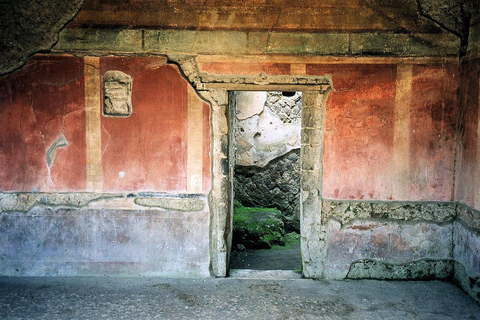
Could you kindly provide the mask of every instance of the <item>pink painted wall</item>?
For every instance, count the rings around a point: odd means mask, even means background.
[[[187,192],[187,135],[188,83],[181,75],[177,67],[167,64],[164,58],[153,57],[145,58],[132,58],[106,57],[100,59],[100,76],[109,70],[119,70],[128,74],[133,78],[132,99],[133,113],[127,118],[102,116],[102,153],[103,175],[103,190],[107,192],[140,191],[173,192]],[[209,181],[209,146],[210,142],[209,131],[209,105],[203,102],[203,124],[198,124],[204,131],[203,165],[204,177],[203,181]],[[209,188],[209,183],[204,183],[204,192]]]
[[[396,65],[337,65],[333,66],[315,65],[308,65],[307,73],[319,75],[331,74],[335,91],[329,93],[326,103],[326,110],[324,124],[325,131],[324,150],[324,194],[325,198],[346,199],[392,199],[392,183],[395,178],[392,169],[393,130],[395,95]]]
[[[69,56],[33,57],[22,70],[0,79],[0,191],[84,191],[86,181],[85,130],[83,59]],[[49,170],[45,158],[46,151],[62,133],[68,142],[68,146],[57,149],[52,165]]]
[[[479,130],[480,90],[480,60],[476,59],[462,64],[461,69],[461,85],[459,95],[459,133],[457,149],[456,174],[455,187],[455,199],[480,211],[480,183],[478,182],[480,170],[479,139]]]
[[[100,73],[101,77],[107,70],[119,70],[130,75],[133,81],[132,94],[133,113],[127,118],[102,116],[102,153],[103,175],[103,190],[110,192],[133,191],[186,191],[186,146],[187,102],[187,84],[175,68],[165,63],[164,59],[148,58],[124,58],[109,57],[100,59]],[[120,171],[124,173],[124,177],[119,176]]]
[[[397,125],[405,126],[408,133],[407,149],[404,161],[400,164],[393,162],[394,154],[401,148],[405,148],[405,144],[394,143],[396,121],[395,115],[397,88],[397,64],[391,61],[385,64],[367,63],[345,63],[333,61],[332,63],[322,62],[306,63],[306,75],[331,76],[335,90],[329,93],[325,106],[325,122],[323,195],[327,198],[336,199],[375,200],[418,200],[449,201],[453,200],[456,109],[458,81],[458,64],[454,62],[440,64],[436,62],[412,65],[410,102],[407,121]],[[294,75],[302,71],[302,66],[298,61],[286,62],[271,62],[263,60],[247,62],[243,60],[233,61],[202,58],[199,63],[201,71],[213,74],[232,74],[257,75],[262,72],[272,75]],[[404,62],[399,60],[398,65]]]
[[[54,56],[40,55],[31,59],[27,66],[20,71],[0,79],[0,191],[55,191],[59,192],[86,191],[87,167],[85,100],[87,94],[85,89],[84,68],[84,59],[70,56]],[[177,67],[166,63],[166,59],[159,57],[134,58],[129,57],[101,57],[98,84],[101,95],[101,78],[107,70],[120,70],[133,77],[132,97],[133,113],[127,118],[101,116],[102,180],[104,192],[130,192],[140,191],[163,192],[187,192],[187,112],[189,100],[188,91],[190,85],[181,75]],[[203,108],[198,125],[200,132],[197,143],[202,143],[202,162],[200,171],[203,175],[202,192],[208,192],[210,185],[210,106],[196,97]],[[69,145],[56,150],[54,161],[49,170],[45,160],[45,152],[62,133]]]
[[[336,199],[377,200],[422,200],[451,201],[453,196],[453,176],[457,78],[457,65],[413,65],[411,99],[408,120],[409,126],[408,161],[407,186],[401,196],[394,192],[399,189],[400,170],[393,160],[395,149],[401,147],[394,144],[395,124],[395,104],[397,73],[397,65],[329,65],[314,64],[306,66],[309,75],[331,75],[335,91],[330,92],[326,102],[324,154],[324,170],[323,191],[324,197]]]
[[[453,65],[416,65],[413,69],[412,94],[410,118],[411,123],[410,128],[411,132],[410,139],[410,175],[411,183],[410,194],[412,200],[430,200],[449,201],[453,200],[453,187],[456,127],[458,76],[458,65]]]

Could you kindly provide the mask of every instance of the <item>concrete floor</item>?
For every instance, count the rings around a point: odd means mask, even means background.
[[[108,278],[73,277],[67,278],[22,278],[0,278],[0,319],[186,319],[396,319],[480,319],[480,306],[460,290],[450,284],[438,281],[422,282],[393,282],[369,280],[355,281],[273,280],[230,279],[216,279]]]

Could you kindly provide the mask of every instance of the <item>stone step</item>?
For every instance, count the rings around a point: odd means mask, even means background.
[[[229,274],[229,278],[236,279],[244,279],[267,280],[292,280],[303,279],[301,274],[291,270],[263,270],[241,269],[230,269]]]

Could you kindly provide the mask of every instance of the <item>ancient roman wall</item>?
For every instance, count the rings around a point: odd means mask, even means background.
[[[310,183],[321,192],[320,206],[315,209],[319,218],[311,223],[319,223],[317,232],[321,240],[319,247],[303,249],[304,259],[315,256],[321,261],[311,276],[335,279],[351,278],[426,279],[451,277],[453,270],[453,245],[452,241],[453,223],[456,218],[456,206],[453,202],[453,191],[458,79],[458,64],[454,61],[427,59],[422,61],[395,59],[372,59],[363,64],[358,61],[323,61],[319,59],[304,59],[305,63],[291,63],[287,60],[268,61],[247,65],[246,59],[220,63],[199,57],[200,70],[210,73],[252,75],[266,70],[274,74],[290,74],[325,75],[330,77],[333,87],[324,103],[315,107],[324,113],[320,131],[305,127],[303,144],[315,145],[323,142],[322,179]],[[303,157],[304,166],[318,166],[312,159]],[[311,122],[310,118],[304,118],[304,124]],[[308,238],[314,234],[303,234]]]
[[[454,171],[458,81],[457,39],[447,34],[426,35],[345,33],[327,34],[270,32],[70,28],[63,31],[51,55],[36,55],[22,71],[1,78],[2,164],[11,169],[1,171],[2,245],[2,273],[10,275],[25,274],[56,274],[85,275],[112,274],[190,276],[223,276],[227,274],[229,232],[228,157],[228,91],[241,85],[261,88],[266,82],[291,88],[318,79],[330,80],[324,102],[308,93],[308,109],[302,114],[303,208],[308,208],[310,223],[303,234],[303,251],[306,276],[336,279],[349,278],[399,278],[404,279],[449,278],[455,267],[452,234],[459,230],[454,195]],[[103,83],[107,71],[116,71],[107,77],[112,83]],[[391,57],[364,57],[360,55],[385,55]],[[105,102],[109,110],[101,110]],[[428,39],[440,39],[433,44]]]
[[[20,71],[0,79],[1,109],[0,161],[2,166],[0,180],[1,232],[0,273],[4,275],[132,275],[209,276],[209,210],[207,197],[210,187],[210,108],[182,76],[177,66],[169,64],[161,57],[77,57],[61,56],[36,56]]]
[[[480,302],[480,186],[478,178],[480,173],[480,90],[480,52],[479,48],[480,38],[480,21],[478,16],[472,20],[472,26],[470,30],[469,48],[467,56],[462,59],[460,70],[459,110],[458,131],[456,163],[455,198],[458,203],[458,218],[454,225],[453,241],[454,247],[453,257],[455,261],[455,280],[461,284],[462,288]]]

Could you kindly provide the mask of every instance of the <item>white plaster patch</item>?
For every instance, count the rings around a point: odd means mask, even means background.
[[[237,99],[237,107],[236,111],[237,113],[237,117],[239,120],[243,120],[253,116],[259,114],[263,111],[263,107],[265,102],[267,98],[267,92],[248,92],[238,92]]]

